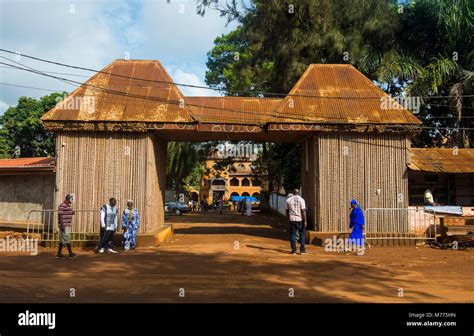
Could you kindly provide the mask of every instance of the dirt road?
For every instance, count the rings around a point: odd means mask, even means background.
[[[338,254],[324,251],[322,247],[308,246],[309,255],[290,255],[288,237],[283,220],[260,213],[248,218],[229,212],[219,215],[211,212],[204,215],[189,214],[173,217],[169,221],[175,223],[175,235],[161,246],[152,248],[140,248],[133,252],[99,255],[90,250],[79,250],[80,256],[72,260],[58,260],[53,257],[55,251],[44,249],[36,256],[1,253],[0,258],[0,302],[400,302],[474,302],[474,255],[472,251],[456,251],[436,250],[425,247],[378,247],[370,249],[364,256]],[[75,291],[75,297],[69,296]]]

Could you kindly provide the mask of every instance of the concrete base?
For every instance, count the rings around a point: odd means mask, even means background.
[[[306,230],[306,244],[314,245],[319,246],[323,246],[323,244],[326,239],[333,239],[333,237],[336,237],[340,234],[336,232],[320,232],[312,230]]]
[[[144,247],[158,246],[167,239],[172,236],[174,232],[174,228],[173,224],[166,224],[159,228],[155,231],[149,233],[139,234],[137,236],[137,246]],[[122,239],[122,235],[120,235],[120,243]]]
[[[369,239],[368,242],[371,246],[407,246],[420,244],[426,241],[422,239],[390,239],[390,234],[385,235],[386,238],[378,239]],[[306,230],[306,243],[309,244],[319,246],[324,246],[325,239],[337,239],[340,233],[338,232],[321,232],[310,230]],[[342,237],[347,239],[349,236],[348,234]],[[396,236],[396,234],[393,235]]]
[[[22,232],[26,232],[28,227],[28,222],[24,221],[4,221],[0,220],[0,231],[9,231]],[[30,225],[34,226],[36,230],[40,228],[42,228],[43,224],[41,223],[34,223],[30,222]]]
[[[173,235],[174,231],[174,227],[172,224],[168,224],[162,226],[156,230],[148,233],[139,233],[137,236],[137,247],[152,247],[160,245],[164,241],[168,238]],[[98,243],[99,239],[99,234],[90,234],[81,237],[85,241],[73,242],[73,247],[96,247]],[[122,246],[123,232],[116,232],[114,235],[114,245],[117,247]],[[54,244],[48,244],[47,247],[57,247],[58,242],[54,242]],[[44,245],[43,242],[39,244]]]

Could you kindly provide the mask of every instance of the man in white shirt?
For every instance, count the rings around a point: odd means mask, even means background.
[[[117,219],[118,209],[117,211],[116,203],[117,203],[115,198],[111,198],[109,201],[109,204],[103,205],[100,210],[100,215],[101,225],[100,234],[99,253],[104,253],[106,247],[109,253],[117,253],[117,251],[113,250],[113,244],[114,234],[118,226]]]
[[[305,250],[305,231],[307,223],[306,212],[306,208],[304,199],[299,195],[299,190],[295,189],[293,192],[293,196],[289,197],[286,202],[286,212],[287,218],[290,223],[291,241],[291,253],[296,254],[297,247],[296,246],[296,234],[298,231],[300,238],[300,254],[308,254]]]

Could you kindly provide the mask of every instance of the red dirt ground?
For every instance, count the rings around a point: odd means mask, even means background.
[[[175,226],[175,235],[159,247],[140,248],[133,252],[99,255],[90,250],[78,250],[79,257],[72,260],[57,260],[52,249],[41,249],[37,256],[2,253],[0,261],[0,302],[316,302],[474,302],[474,256],[472,251],[437,250],[426,247],[373,247],[363,256],[325,252],[322,247],[308,246],[309,255],[290,255],[285,220],[263,214],[256,214],[251,217],[243,217],[233,212],[226,212],[222,215],[210,212],[205,214],[187,214],[169,219]],[[69,297],[70,288],[76,288],[76,297]],[[403,289],[403,297],[399,297],[399,289]]]

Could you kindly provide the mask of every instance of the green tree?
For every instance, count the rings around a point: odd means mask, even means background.
[[[189,176],[196,172],[195,171],[196,167],[202,163],[198,149],[195,144],[188,142],[168,142],[167,151],[167,188],[175,189],[176,193],[188,190],[186,182],[189,182]]]
[[[275,1],[253,0],[249,7],[240,10],[235,1],[213,6],[230,20],[237,20],[240,24],[238,29],[215,40],[215,46],[208,54],[208,71],[205,81],[211,86],[225,89],[229,95],[240,95],[236,90],[248,91],[255,95],[263,95],[267,92],[287,93],[310,63],[351,63],[391,95],[409,95],[423,98],[420,117],[427,126],[415,140],[415,146],[451,146],[470,147],[473,141],[472,122],[473,99],[465,96],[473,95],[473,12],[474,0],[419,0],[400,6],[399,1],[385,0],[355,0]],[[296,151],[286,157],[279,154],[286,145],[273,143],[263,155],[267,157],[260,163],[267,165],[269,175],[282,183],[285,179],[281,168],[287,162],[297,162]],[[204,14],[202,7],[211,6],[216,2],[202,0],[200,13]],[[432,96],[451,96],[445,99]],[[231,56],[238,54],[242,56],[236,59]]]
[[[199,190],[200,186],[201,178],[203,172],[203,168],[202,165],[196,165],[188,176],[184,178],[183,182],[184,188],[184,189],[188,194],[193,190],[191,189],[198,190]]]
[[[54,93],[39,99],[24,97],[20,97],[16,106],[8,108],[0,118],[0,157],[7,158],[12,157],[17,146],[20,148],[20,157],[29,157],[54,156],[55,151],[54,140],[54,135],[44,129],[40,119],[43,114],[53,108],[57,103],[66,93]]]
[[[390,50],[393,46],[398,19],[393,0],[322,0],[312,1],[298,0],[290,2],[279,0],[272,1],[254,0],[250,8],[246,8],[244,12],[237,15],[226,7],[220,9],[223,14],[239,20],[240,26],[234,31],[215,40],[215,46],[208,54],[208,70],[205,81],[212,86],[226,89],[230,95],[236,95],[235,90],[252,91],[257,95],[263,92],[273,92],[284,93],[288,92],[310,63],[351,63],[357,65],[364,56],[375,51],[382,52]]]
[[[426,129],[414,140],[417,146],[450,146],[471,147],[474,135],[466,129],[472,127],[472,98],[464,97],[474,94],[473,78],[474,58],[473,45],[474,25],[473,8],[474,2],[466,0],[419,0],[408,5],[401,12],[394,45],[390,50],[366,55],[361,62],[361,70],[384,85],[386,91],[392,94],[405,93],[410,96],[423,97],[423,103],[420,117],[425,120],[425,125],[434,129]],[[432,96],[450,96],[442,98]]]
[[[286,191],[301,187],[300,186],[301,180],[300,171],[301,167],[300,158],[300,148],[299,144],[291,143],[269,143],[264,145],[264,149],[252,166],[254,166],[253,172],[255,176],[263,180],[266,179],[268,182],[270,192],[274,191],[278,191],[283,187]]]
[[[212,87],[223,89],[230,95],[249,95],[261,96],[268,92],[285,93],[289,91],[311,63],[351,63],[357,66],[364,59],[365,55],[377,52],[382,54],[394,47],[396,28],[399,20],[393,0],[324,0],[310,1],[298,0],[289,2],[280,0],[271,1],[255,0],[250,6],[239,12],[235,2],[228,2],[224,5],[214,7],[231,20],[238,20],[240,24],[237,29],[216,39],[214,48],[208,53],[206,83]],[[270,189],[277,190],[282,186],[287,190],[298,187],[300,182],[299,161],[300,147],[298,143],[275,143],[266,145],[257,165],[258,174],[268,176]],[[209,1],[200,1],[201,7],[214,5]],[[249,91],[240,93],[236,91]]]

